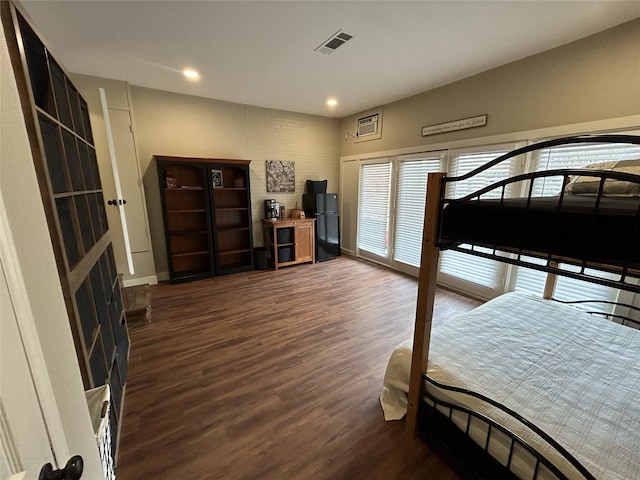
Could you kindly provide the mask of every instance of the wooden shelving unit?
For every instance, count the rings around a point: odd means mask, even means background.
[[[212,276],[215,272],[209,203],[209,193],[207,187],[207,175],[205,165],[198,162],[177,161],[170,158],[156,157],[164,217],[165,232],[169,265],[170,281],[175,282],[193,280]],[[168,187],[167,177],[169,176],[173,179]]]
[[[209,159],[208,166],[210,172],[212,191],[212,207],[214,235],[214,240],[217,262],[216,273],[221,275],[253,269],[253,248],[249,167],[250,161],[238,160]],[[213,178],[220,178],[221,184],[213,186]],[[216,175],[221,173],[220,177]]]
[[[250,194],[249,161],[241,160],[198,158],[156,156],[164,216],[165,230],[171,282],[192,280],[217,275],[223,275],[253,269],[253,251]],[[169,172],[171,179],[169,183],[166,178]]]

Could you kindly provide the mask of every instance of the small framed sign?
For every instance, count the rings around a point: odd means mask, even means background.
[[[485,126],[487,122],[487,114],[477,116],[430,126],[426,126],[422,128],[422,136],[425,136],[443,133],[460,130],[478,127]]]
[[[211,169],[211,175],[212,187],[215,188],[222,188],[223,186],[223,174],[222,170],[216,169]]]

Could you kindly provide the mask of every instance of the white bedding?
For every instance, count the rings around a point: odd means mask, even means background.
[[[433,328],[427,374],[441,383],[462,387],[482,393],[514,410],[541,428],[573,454],[598,479],[630,480],[640,478],[640,332],[588,314],[573,307],[517,293],[509,293],[495,299],[454,321]],[[381,401],[387,420],[402,418],[406,410],[411,343],[398,346],[392,355],[385,376]],[[501,413],[490,407],[482,413],[501,419]],[[523,429],[504,420],[512,430],[524,435]]]

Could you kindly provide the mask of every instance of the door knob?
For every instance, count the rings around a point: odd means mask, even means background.
[[[51,463],[48,463],[43,466],[38,477],[38,480],[78,480],[82,477],[83,469],[83,459],[79,454],[70,458],[62,469],[53,470]]]

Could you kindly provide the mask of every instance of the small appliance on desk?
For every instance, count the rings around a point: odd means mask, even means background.
[[[280,204],[274,199],[265,200],[265,219],[277,220],[280,215]]]

